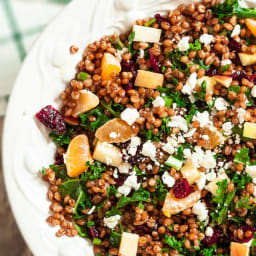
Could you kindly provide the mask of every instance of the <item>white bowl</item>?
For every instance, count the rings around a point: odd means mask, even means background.
[[[39,256],[76,255],[93,256],[92,247],[89,241],[78,237],[74,238],[63,237],[58,239],[55,235],[57,229],[49,226],[45,221],[49,213],[49,202],[46,197],[47,189],[47,184],[42,181],[39,171],[53,162],[55,147],[48,137],[48,131],[36,122],[34,118],[35,113],[48,104],[58,107],[60,103],[57,99],[60,92],[65,88],[66,84],[75,75],[75,66],[81,58],[81,52],[70,56],[69,47],[75,45],[82,49],[89,43],[105,35],[128,30],[134,23],[136,19],[151,16],[156,13],[162,13],[182,3],[188,4],[189,0],[87,0],[74,0],[61,13],[44,31],[25,60],[13,90],[10,100],[5,123],[3,139],[3,157],[4,175],[8,194],[14,215],[23,236],[34,255]]]

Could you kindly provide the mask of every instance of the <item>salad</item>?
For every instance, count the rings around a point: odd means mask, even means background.
[[[120,256],[153,255],[160,256],[197,255],[201,256],[222,255],[241,256],[256,255],[256,118],[256,9],[243,7],[237,0],[228,0],[221,3],[217,0],[204,0],[199,3],[183,4],[163,15],[157,14],[153,17],[140,20],[126,34],[106,36],[88,45],[82,60],[78,63],[76,75],[60,95],[62,103],[60,111],[48,104],[36,114],[37,119],[50,130],[49,136],[57,146],[54,164],[42,170],[43,177],[49,184],[48,197],[51,202],[50,207],[51,214],[46,221],[53,226],[59,226],[56,236],[78,236],[91,239],[95,256]],[[70,54],[77,54],[78,48],[71,45]]]

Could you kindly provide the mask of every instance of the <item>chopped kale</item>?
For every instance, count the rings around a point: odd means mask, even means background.
[[[88,162],[85,164],[90,167],[88,169],[86,172],[82,173],[81,178],[82,181],[87,182],[89,180],[93,180],[98,179],[102,177],[102,173],[106,170],[106,166],[101,163],[102,162],[94,161],[94,163],[92,164]]]
[[[188,127],[189,126],[193,118],[193,117],[197,112],[198,111],[195,104],[192,104],[190,108],[189,107],[189,111],[187,115],[186,113],[184,116],[187,122]]]
[[[244,165],[248,164],[250,163],[249,148],[242,148],[237,152],[236,153],[234,158],[234,162],[236,163],[240,163]]]
[[[227,64],[223,66],[220,68],[221,73],[222,72],[224,72],[228,70],[230,66],[230,64]]]
[[[113,117],[118,117],[116,118],[120,117],[121,112],[124,110],[125,106],[121,104],[115,103],[111,101],[107,103],[108,102],[102,101],[101,100],[101,105],[102,105],[104,109],[108,110]]]
[[[65,133],[61,134],[59,134],[54,131],[50,132],[49,136],[54,142],[58,147],[64,146],[69,144],[71,140],[71,137],[70,136],[73,131],[73,129],[72,128],[68,128]]]
[[[111,230],[110,234],[109,239],[110,244],[115,247],[119,247],[120,242],[121,238],[121,234],[118,233],[112,230]]]
[[[133,43],[133,41],[135,37],[135,31],[133,31],[128,37],[128,49],[131,54],[134,54]]]
[[[144,24],[144,26],[149,27],[153,25],[156,21],[156,19],[154,18],[150,20]]]
[[[107,211],[105,214],[106,217],[109,217],[117,215],[121,215],[121,211],[114,207],[112,207],[111,210]]]

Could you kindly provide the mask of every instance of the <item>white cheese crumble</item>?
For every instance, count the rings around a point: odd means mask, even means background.
[[[216,173],[212,171],[212,172],[207,173],[206,176],[207,181],[214,181],[212,180],[216,179]]]
[[[139,189],[140,187],[140,183],[137,182],[137,179],[136,172],[132,172],[130,176],[128,176],[123,185],[118,188],[118,192],[117,196],[123,195],[126,196],[130,193],[133,188],[135,191]]]
[[[240,35],[241,29],[241,27],[238,23],[234,28],[231,34],[231,36],[232,38],[236,36]]]
[[[113,177],[117,179],[118,177],[118,172],[117,168],[115,168],[113,173]]]
[[[192,137],[195,132],[197,129],[196,128],[192,128],[190,131],[183,135],[183,137],[187,138],[188,137]]]
[[[208,45],[212,43],[213,41],[214,43],[214,36],[209,34],[205,34],[201,35],[199,39],[201,43],[205,44],[203,45]]]
[[[223,110],[227,110],[227,108],[229,105],[229,103],[222,98],[220,97],[216,99],[215,103],[214,107],[215,105],[215,108],[219,111]]]
[[[152,102],[154,108],[155,107],[160,107],[165,106],[165,102],[163,98],[161,96],[157,96],[155,100]]]
[[[189,48],[189,42],[190,38],[188,35],[187,37],[183,37],[179,42],[177,46],[180,52],[181,51],[187,51]]]
[[[173,116],[172,115],[171,120],[168,124],[169,127],[173,127],[180,128],[182,131],[187,132],[188,130],[187,123],[186,119],[185,119],[181,116]]]
[[[205,203],[200,201],[199,201],[193,206],[192,211],[193,213],[199,217],[197,218],[201,221],[204,221],[208,219],[208,211]]]
[[[116,132],[112,132],[109,134],[110,138],[116,139],[115,138],[119,137],[117,133]]]
[[[190,75],[182,89],[182,93],[186,94],[191,95],[196,85],[197,79],[197,73],[195,72]]]
[[[244,121],[244,116],[246,112],[247,111],[242,108],[238,108],[237,111],[237,116],[240,124],[244,122],[245,120]]]
[[[130,144],[129,145],[128,153],[133,156],[135,156],[136,152],[137,152],[137,148],[141,143],[141,139],[139,137],[135,136],[136,137],[132,137],[131,140]]]
[[[232,134],[232,132],[233,124],[231,122],[227,122],[225,123],[224,123],[222,127],[224,135],[228,136]]]
[[[133,167],[128,163],[124,163],[119,166],[118,167],[119,172],[122,174],[128,174],[130,169]]]
[[[221,66],[230,65],[232,64],[232,61],[229,59],[225,59],[221,61]]]
[[[105,226],[106,226],[111,229],[114,229],[118,223],[121,218],[121,216],[119,215],[115,215],[113,216],[106,218],[108,217],[104,217],[103,221]]]
[[[154,144],[150,141],[147,141],[147,142],[143,144],[142,150],[142,154],[145,156],[147,156],[151,158],[152,159],[154,159],[156,156],[156,148]]]
[[[173,187],[173,186],[175,182],[175,180],[166,170],[162,176],[163,183],[167,185],[169,188]]]
[[[87,215],[91,215],[94,211],[96,207],[97,206],[93,206],[87,213]]]
[[[206,229],[205,234],[206,236],[211,237],[214,233],[214,231],[212,227],[208,226]]]
[[[254,86],[251,90],[251,95],[254,97],[256,97],[256,86]]]
[[[137,109],[133,108],[126,108],[121,114],[120,116],[122,120],[126,121],[129,125],[132,125],[140,115],[139,116],[139,111],[138,113]]]
[[[247,164],[245,171],[253,180],[254,183],[256,183],[255,180],[256,182],[256,165],[248,166]]]
[[[195,114],[192,120],[194,121],[198,121],[200,123],[200,127],[204,127],[211,124],[212,123],[209,118],[209,112],[205,111],[201,113],[199,112],[197,112],[196,115]]]
[[[199,190],[203,190],[204,187],[206,183],[206,176],[203,172],[202,174],[201,172],[200,177],[196,182],[197,185]]]

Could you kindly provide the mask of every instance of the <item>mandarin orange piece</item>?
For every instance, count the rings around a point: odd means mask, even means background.
[[[99,104],[99,100],[98,96],[91,92],[87,90],[82,90],[78,92],[80,93],[79,98],[76,102],[76,106],[74,109],[72,113],[73,117],[77,117],[81,114],[86,112],[94,108]]]
[[[132,136],[135,136],[134,132],[131,126],[129,125],[123,120],[119,118],[116,118],[109,121],[102,126],[97,130],[95,134],[96,138],[100,140],[100,141],[104,141],[110,143],[118,143],[125,142],[131,139]]]
[[[166,217],[170,217],[170,216],[178,213],[181,212],[186,209],[191,207],[197,202],[198,202],[201,197],[201,195],[200,191],[196,191],[188,195],[187,197],[180,199],[175,198],[172,188],[169,193],[166,196],[162,210],[164,214]]]
[[[231,249],[230,256],[248,256],[249,254],[249,248],[247,244],[238,243],[234,242],[231,242]]]
[[[253,35],[256,36],[256,19],[252,19],[249,18],[245,19],[245,22],[247,26]]]
[[[75,177],[79,176],[82,172],[85,172],[88,168],[88,166],[86,166],[86,162],[92,162],[92,157],[90,151],[89,143],[88,138],[86,135],[79,135],[75,137],[74,137],[70,143],[66,154],[65,157],[66,162],[67,174],[71,177]]]
[[[101,68],[102,72],[101,74],[102,80],[113,80],[113,75],[118,74],[120,73],[121,69],[121,65],[117,58],[111,54],[109,53],[105,53],[103,59],[102,58]]]

